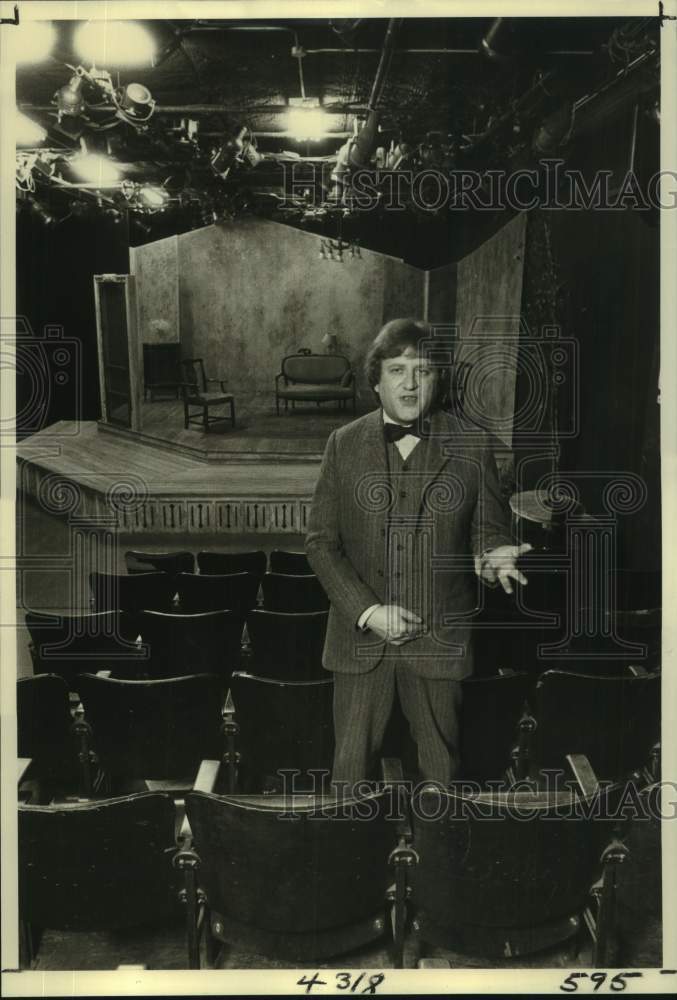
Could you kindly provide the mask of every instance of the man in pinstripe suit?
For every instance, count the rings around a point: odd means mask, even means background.
[[[500,495],[495,464],[485,433],[438,408],[444,377],[426,357],[425,346],[431,335],[425,324],[404,318],[387,322],[374,342],[366,361],[367,376],[382,406],[332,433],[328,441],[314,496],[306,540],[306,552],[331,601],[323,663],[335,676],[334,713],[336,744],[332,780],[351,784],[370,776],[397,693],[418,749],[421,777],[447,784],[458,770],[458,718],[461,699],[461,680],[472,672],[469,614],[478,602],[474,574],[511,592],[511,580],[527,583],[516,565],[517,556],[530,547],[512,545],[506,507]]]

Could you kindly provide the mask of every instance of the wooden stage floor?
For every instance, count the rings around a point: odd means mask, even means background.
[[[144,435],[122,434],[91,421],[79,423],[62,421],[20,442],[17,449],[19,491],[34,498],[47,512],[93,518],[114,514],[122,531],[154,533],[304,533],[321,455],[287,453],[280,458],[280,440],[269,453],[233,454],[216,462],[186,450],[167,440],[150,440]]]
[[[268,394],[236,400],[236,427],[232,427],[228,418],[216,425],[206,435],[197,423],[184,430],[183,403],[178,400],[159,400],[144,402],[141,409],[141,420],[143,440],[168,443],[183,453],[196,455],[211,462],[275,457],[277,461],[292,460],[320,460],[330,432],[356,418],[351,409],[340,410],[335,403],[325,403],[318,407],[314,404],[298,404],[277,415],[274,402]],[[220,410],[215,409],[211,415],[229,411],[227,406]],[[190,412],[199,415],[199,408],[192,407]]]

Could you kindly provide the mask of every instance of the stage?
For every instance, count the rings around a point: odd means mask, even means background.
[[[19,442],[17,450],[19,492],[34,499],[46,512],[102,522],[112,518],[121,533],[157,535],[209,534],[304,534],[309,508],[324,446],[331,430],[354,419],[351,413],[334,408],[299,407],[277,417],[273,407],[242,406],[235,430],[227,422],[205,434],[197,424],[184,431],[182,404],[175,400],[144,403],[144,430],[136,432],[98,422],[60,421]]]
[[[206,435],[198,424],[190,424],[188,429],[184,429],[183,403],[177,399],[146,401],[141,406],[141,439],[150,444],[170,444],[174,450],[209,462],[252,461],[261,460],[315,462],[320,461],[329,433],[356,418],[351,409],[339,409],[335,403],[289,405],[288,411],[281,405],[279,417],[276,413],[274,398],[270,393],[235,400],[236,426],[232,427],[228,418],[217,424]],[[218,411],[213,409],[210,416],[215,416]],[[190,412],[200,413],[195,406]]]

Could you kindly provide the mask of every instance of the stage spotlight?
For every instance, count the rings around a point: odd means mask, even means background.
[[[156,103],[147,87],[137,83],[132,83],[116,92],[118,109],[128,115],[130,119],[144,121],[151,117]]]
[[[97,21],[89,21],[79,27],[74,34],[74,47],[80,58],[89,64],[119,67],[151,65],[156,51],[156,43],[145,27],[135,22],[114,20],[108,18]]]
[[[70,78],[69,83],[57,90],[54,97],[58,110],[57,118],[60,122],[62,116],[69,116],[76,117],[82,114],[85,108],[85,102],[82,94],[83,80],[82,76],[75,75]]]
[[[247,131],[247,127],[242,127],[235,136],[224,135],[221,146],[213,152],[210,161],[210,165],[213,171],[224,180],[228,177],[229,172],[238,157],[242,154],[244,147],[244,137]]]
[[[150,211],[158,211],[166,207],[169,200],[169,194],[162,188],[150,185],[144,185],[138,189],[137,199],[141,206]]]
[[[37,123],[23,114],[17,111],[15,117],[15,140],[17,146],[35,146],[44,140],[47,134],[45,130]]]
[[[286,129],[288,135],[299,141],[317,141],[331,134],[329,127],[331,117],[318,106],[298,106],[291,107],[287,114]]]
[[[78,154],[69,161],[82,180],[103,186],[118,181],[120,177],[120,171],[114,163],[106,158],[95,154]]]
[[[53,47],[56,35],[55,27],[51,22],[28,21],[21,21],[12,31],[12,47],[17,64],[39,62],[45,60]]]

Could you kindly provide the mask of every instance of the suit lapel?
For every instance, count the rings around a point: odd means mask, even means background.
[[[355,456],[356,467],[364,470],[369,473],[387,473],[387,464],[386,459],[382,412],[380,408],[371,413],[365,418],[362,431],[360,453]]]
[[[421,492],[421,499],[418,512],[419,526],[421,517],[429,511],[426,500],[430,490],[436,479],[440,476],[451,457],[452,428],[446,415],[442,411],[438,411],[433,414],[430,424],[431,429],[427,444],[425,483]]]

